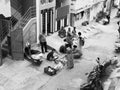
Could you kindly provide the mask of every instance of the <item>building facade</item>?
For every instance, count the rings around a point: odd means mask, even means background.
[[[71,2],[70,13],[70,17],[71,23],[70,21],[71,26],[77,26],[81,25],[84,21],[88,21],[89,22],[95,19],[95,18],[97,14],[97,13],[101,11],[103,7],[103,4],[104,0],[83,0],[85,1],[79,0],[72,0]],[[81,4],[79,3],[82,2]]]
[[[83,0],[85,1],[81,0],[71,0],[70,14],[70,18],[71,22],[70,21],[71,26],[76,26],[80,25],[83,21],[88,21],[90,16],[90,10],[91,4],[90,0]]]
[[[34,0],[11,0],[11,16],[10,20],[12,25],[10,26],[12,26],[10,32],[11,52],[12,58],[17,60],[18,59],[22,59],[20,60],[24,59],[24,48],[26,41],[30,42],[31,44],[36,43],[37,40],[36,39],[37,36],[36,35],[37,32],[35,31],[37,31],[36,26],[36,21],[34,24],[32,19],[36,17],[36,1]]]
[[[93,0],[92,7],[91,5],[90,12],[90,21],[95,20],[97,16],[98,13],[103,10],[104,6],[104,1],[106,0]]]
[[[56,26],[55,31],[57,31],[61,29],[61,27],[65,27],[70,24],[69,22],[70,16],[70,12],[69,14],[70,8],[70,0],[56,0]]]
[[[55,28],[55,2],[56,4],[55,0],[37,0],[36,7],[37,5],[37,34],[38,32],[37,36],[38,38],[40,33],[47,35],[48,35],[54,32]]]

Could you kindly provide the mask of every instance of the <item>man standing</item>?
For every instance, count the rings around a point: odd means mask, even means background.
[[[78,32],[79,45],[80,52],[81,50],[83,45],[84,47],[84,42],[85,42],[83,37],[82,39],[81,33],[82,32]]]
[[[42,53],[47,52],[47,45],[46,38],[44,34],[40,34],[39,36],[39,40],[41,47]]]

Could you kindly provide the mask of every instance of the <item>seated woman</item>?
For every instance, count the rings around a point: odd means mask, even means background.
[[[27,41],[25,48],[24,57],[28,59],[31,59],[31,46]]]
[[[72,50],[73,58],[75,59],[79,59],[82,55],[82,53],[78,50],[76,45],[74,45]]]
[[[31,46],[29,42],[27,42],[25,48],[25,57],[29,56],[30,57],[32,55],[40,54],[40,51],[31,49]]]
[[[50,61],[56,61],[54,60],[58,58],[59,57],[55,57],[54,54],[56,51],[57,50],[53,49],[47,54],[47,60]]]
[[[59,52],[65,54],[67,50],[67,47],[70,47],[71,49],[71,45],[66,42],[64,45],[60,46]],[[66,40],[67,39],[63,40],[66,41]]]
[[[32,62],[33,64],[37,65],[41,64],[42,60],[41,59],[43,55],[38,51],[36,50],[31,50],[31,46],[27,41],[25,48],[24,57],[28,60]]]

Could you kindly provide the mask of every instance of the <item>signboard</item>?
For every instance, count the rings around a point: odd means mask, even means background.
[[[57,9],[57,20],[63,19],[63,18],[67,17],[67,16],[69,13],[69,5],[68,5],[61,7]]]

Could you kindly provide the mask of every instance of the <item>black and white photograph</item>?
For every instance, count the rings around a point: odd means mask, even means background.
[[[120,90],[120,0],[0,0],[0,90]]]

